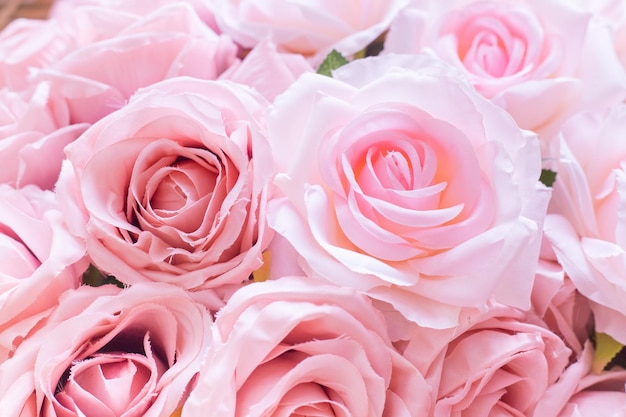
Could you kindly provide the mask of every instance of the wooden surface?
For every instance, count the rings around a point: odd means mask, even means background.
[[[17,18],[26,18],[43,19],[47,17],[48,11],[54,0],[0,0],[0,28],[3,28],[10,21]]]

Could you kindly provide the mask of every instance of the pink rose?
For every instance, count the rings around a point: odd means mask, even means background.
[[[67,230],[53,193],[30,186],[17,190],[3,183],[0,188],[0,266],[0,363],[5,360],[42,318],[46,317],[50,310],[57,305],[59,296],[66,291],[80,286],[82,272],[87,268],[85,248]]]
[[[626,411],[624,407],[626,396],[625,390],[626,370],[615,365],[609,370],[599,372],[591,370],[595,355],[593,344],[589,339],[584,345],[583,349],[567,369],[562,373],[557,382],[548,388],[532,413],[532,417],[558,417],[611,416],[623,416]]]
[[[193,9],[187,3],[174,3],[158,8],[146,15],[116,14],[106,9],[101,12],[97,9],[88,16],[95,27],[90,26],[77,36],[91,40],[86,45],[75,50],[39,73],[37,80],[48,80],[56,93],[65,98],[70,111],[70,123],[87,122],[92,123],[109,113],[123,106],[131,95],[139,88],[148,86],[162,80],[178,76],[189,76],[204,79],[215,79],[236,60],[237,48],[229,38],[217,35],[201,21]]]
[[[561,146],[562,152],[544,233],[553,246],[558,260],[578,291],[590,300],[597,331],[607,333],[622,343],[626,343],[626,261],[626,244],[623,233],[625,225],[623,216],[626,191],[626,173],[624,169],[626,158],[626,147],[623,140],[623,133],[626,128],[626,105],[621,105],[605,113],[582,114],[572,119],[565,125],[562,133],[564,140]]]
[[[559,415],[559,417],[622,417],[626,415],[626,393],[614,391],[585,391],[574,396],[565,408]]]
[[[16,19],[0,32],[0,88],[8,88],[14,91],[26,90],[33,83],[34,69],[46,67],[62,57],[70,50],[74,48],[74,41],[71,36],[57,21],[51,20]]]
[[[34,184],[44,189],[52,189],[58,177],[65,154],[62,150],[86,129],[86,124],[69,125],[69,117],[67,108],[51,94],[49,83],[42,82],[33,87],[32,91],[13,92],[5,88],[0,90],[0,146],[2,150],[0,154],[0,182],[19,187],[29,184]]]
[[[585,344],[593,332],[593,316],[588,299],[578,292],[574,284],[565,273],[562,266],[558,262],[547,239],[543,239],[541,256],[535,278],[532,295],[533,310],[546,324],[549,329],[561,337],[569,348],[577,355],[581,353]]]
[[[584,5],[598,15],[602,17],[611,28],[612,30],[615,50],[622,66],[626,68],[626,4],[619,0],[596,0],[592,2],[588,0],[583,1]]]
[[[429,390],[420,373],[396,352],[387,338],[385,324],[380,314],[365,297],[350,289],[336,287],[304,277],[286,277],[278,280],[252,284],[238,290],[218,314],[215,325],[219,341],[209,353],[200,373],[197,385],[183,406],[182,417],[195,417],[211,410],[211,416],[271,416],[290,415],[341,416],[426,416],[429,408]]]
[[[575,3],[586,10],[592,13],[598,20],[602,19],[603,23],[610,27],[613,38],[615,50],[622,65],[626,67],[626,4],[621,0],[577,0]]]
[[[560,409],[554,408],[554,412],[560,410],[559,414],[550,413],[549,416],[558,415],[558,417],[575,417],[622,416],[626,407],[626,394],[624,390],[624,383],[626,379],[626,370],[616,368],[596,374],[590,372],[591,365],[594,353],[589,343],[579,359],[577,364],[571,367],[579,366],[582,377],[574,384],[569,397],[559,401]],[[550,403],[544,403],[548,408],[554,401]],[[537,414],[542,417],[547,414]]]
[[[135,0],[131,1],[121,0],[56,0],[49,11],[49,19],[60,21],[76,30],[75,35],[82,40],[84,35],[98,29],[104,29],[107,25],[110,29],[122,27],[129,16],[138,17],[146,15],[161,7],[178,3],[184,3],[191,5],[200,18],[213,30],[217,31],[213,9],[213,1],[199,0]]]
[[[268,38],[278,46],[279,51],[300,54],[311,59],[316,67],[331,50],[335,49],[347,56],[360,51],[384,32],[397,12],[407,4],[408,0],[370,0],[362,2],[348,2],[321,0],[305,2],[293,2],[278,0],[217,0],[215,14],[217,23],[221,30],[245,48],[252,48],[262,40]]]
[[[269,225],[287,239],[300,255],[303,268],[339,285],[357,288],[372,297],[388,303],[412,321],[430,327],[456,326],[461,306],[480,306],[493,296],[504,303],[523,308],[530,308],[530,293],[538,257],[541,226],[549,191],[538,184],[540,158],[536,137],[520,130],[505,112],[473,91],[454,69],[428,56],[389,56],[357,60],[333,72],[337,79],[306,73],[278,98],[268,120],[278,173],[275,182],[285,196],[273,201],[269,213]]]
[[[534,410],[540,411],[540,404],[544,404],[544,395],[564,392],[564,395],[571,394],[582,376],[578,369],[569,376],[567,387],[556,386],[561,380],[568,365],[571,352],[557,335],[551,332],[538,320],[529,314],[494,304],[486,312],[465,309],[463,322],[455,329],[429,329],[416,327],[403,353],[424,375],[430,386],[434,388],[435,403],[432,416],[437,417],[460,416],[537,416]]]
[[[302,74],[306,72],[314,72],[313,69],[301,55],[295,54],[281,53],[276,50],[276,45],[268,41],[262,41],[249,52],[242,62],[235,64],[220,75],[219,79],[224,79],[248,85],[255,88],[267,99],[272,102],[276,96],[283,92]]]
[[[565,119],[578,111],[598,108],[610,103],[617,103],[625,97],[626,79],[624,71],[616,57],[610,31],[587,12],[582,11],[566,1],[554,0],[483,1],[457,0],[442,2],[431,2],[429,8],[408,9],[401,13],[391,27],[385,46],[385,51],[397,53],[416,53],[426,48],[431,49],[438,57],[462,70],[479,92],[507,110],[522,128],[535,131],[547,140],[554,136]]]
[[[158,283],[148,283],[122,289],[109,285],[98,287],[84,286],[63,296],[58,307],[43,325],[20,345],[12,357],[0,365],[0,407],[4,415],[19,416],[146,416],[170,416],[184,401],[203,356],[203,351],[211,345],[211,317],[203,305],[195,302],[189,295],[177,287]]]
[[[85,240],[92,262],[101,269],[128,284],[144,281],[163,281],[194,289],[241,283],[262,264],[262,253],[272,236],[264,225],[268,184],[273,172],[271,153],[266,137],[264,115],[268,103],[255,91],[239,84],[183,78],[175,78],[152,86],[137,93],[126,106],[99,121],[67,148],[68,159],[64,166],[57,186],[71,230]]]

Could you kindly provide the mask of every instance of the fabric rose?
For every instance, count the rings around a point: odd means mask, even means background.
[[[0,90],[0,166],[0,182],[19,187],[32,183],[43,189],[52,189],[58,178],[62,162],[65,157],[63,150],[65,146],[73,141],[87,128],[86,124],[69,125],[69,115],[64,103],[52,95],[50,83],[42,82],[33,87],[32,91],[14,92],[5,88]]]
[[[221,81],[206,81],[189,78],[176,78],[148,87],[136,94],[125,107],[100,120],[67,148],[68,159],[64,164],[57,188],[71,230],[85,240],[91,260],[96,266],[127,284],[145,281],[165,281],[191,290],[231,284],[238,285],[262,264],[262,252],[272,237],[265,225],[266,204],[273,168],[271,152],[267,142],[264,115],[268,103],[256,92],[242,85]]]
[[[189,4],[180,2],[166,4],[142,16],[106,8],[78,8],[74,18],[82,23],[73,33],[80,45],[77,49],[38,73],[37,80],[46,80],[52,84],[54,92],[64,98],[69,108],[71,123],[87,122],[92,123],[109,113],[123,106],[136,90],[166,79],[178,76],[189,76],[202,79],[215,79],[236,60],[237,47],[229,38],[217,35],[201,20]]]
[[[182,409],[182,417],[198,416],[211,409],[211,416],[274,416],[297,415],[334,416],[426,416],[429,409],[429,389],[420,373],[396,352],[387,338],[384,322],[381,315],[364,296],[351,289],[337,287],[304,277],[284,277],[277,280],[251,284],[238,290],[218,314],[215,323],[218,340],[202,365],[197,384]]]
[[[573,2],[588,11],[594,14],[595,17],[602,20],[604,24],[609,26],[613,35],[614,44],[617,55],[623,66],[626,66],[626,4],[620,0],[578,0]]]
[[[626,393],[619,391],[585,391],[574,396],[563,411],[559,415],[559,417],[616,417],[625,415],[626,405]]]
[[[530,308],[530,293],[538,258],[541,226],[549,191],[538,183],[541,162],[536,137],[520,130],[505,112],[474,92],[454,69],[429,56],[388,56],[357,60],[333,72],[336,79],[315,74],[304,74],[277,100],[269,118],[270,136],[278,171],[275,182],[285,196],[272,201],[268,217],[270,226],[287,239],[299,254],[303,268],[341,286],[353,287],[392,306],[416,324],[435,327],[456,326],[461,306],[480,306],[492,297],[512,306]]]
[[[544,310],[537,311],[548,328],[560,337],[575,354],[580,354],[583,348],[584,344],[592,333],[593,325],[593,317],[591,308],[587,299],[578,292],[570,279],[565,277],[562,282],[562,284],[555,293],[550,293],[545,282],[545,276],[538,275],[535,280],[536,285],[533,291],[533,296],[536,297],[542,290],[547,292],[552,297]],[[540,269],[547,267],[543,264]]]
[[[33,70],[48,66],[76,47],[71,34],[67,32],[60,23],[54,20],[15,19],[0,32],[0,88],[7,88],[13,91],[27,90],[33,82]]]
[[[580,293],[591,300],[596,330],[610,335],[622,343],[626,343],[626,317],[624,300],[626,296],[626,256],[625,225],[623,216],[626,191],[626,149],[622,137],[626,124],[626,106],[622,105],[602,113],[582,114],[570,120],[563,128],[562,156],[559,161],[557,179],[554,185],[545,232],[561,265]]]
[[[169,416],[177,410],[184,401],[200,363],[204,350],[210,345],[212,319],[203,304],[196,303],[189,294],[174,286],[158,283],[147,283],[123,289],[110,285],[95,287],[84,286],[63,296],[60,300],[59,305],[43,325],[20,345],[12,357],[0,365],[0,407],[5,415],[18,416],[149,416]]]
[[[56,305],[61,294],[80,285],[81,275],[87,267],[85,247],[70,234],[65,225],[53,193],[29,186],[17,190],[3,183],[0,187],[0,276],[0,363],[3,362],[37,324]]]
[[[271,102],[302,74],[306,72],[315,72],[302,56],[297,54],[279,53],[276,49],[276,45],[268,41],[262,41],[246,55],[242,62],[234,64],[218,78],[248,85],[254,88]]]
[[[431,415],[435,417],[460,416],[540,416],[534,414],[547,393],[567,390],[554,385],[560,380],[569,363],[570,351],[559,337],[547,329],[542,322],[530,314],[500,305],[492,305],[485,311],[465,309],[463,322],[455,329],[429,329],[416,326],[408,343],[403,350],[403,355],[423,373],[430,386],[434,387],[435,406]],[[564,392],[570,396],[582,376],[578,369],[568,379],[570,391]]]
[[[144,16],[152,12],[156,9],[174,3],[185,3],[191,5],[199,17],[214,31],[218,31],[213,11],[213,1],[197,0],[134,0],[130,2],[123,0],[58,0],[53,3],[49,11],[49,19],[57,20],[78,30],[78,34],[84,34],[96,28],[102,29],[123,27],[125,20],[124,15]],[[100,23],[107,22],[106,25],[98,24],[97,15],[106,16]],[[112,16],[121,17],[121,21],[107,18]],[[92,23],[97,23],[93,27]],[[92,21],[95,17],[96,21]]]
[[[438,57],[462,70],[479,92],[507,110],[522,128],[537,131],[542,139],[550,140],[566,118],[578,111],[596,109],[622,100],[625,95],[626,80],[623,69],[617,59],[610,32],[605,25],[593,18],[591,13],[583,11],[567,1],[553,0],[484,1],[457,0],[446,2],[430,2],[429,8],[410,8],[401,13],[391,27],[385,45],[385,51],[399,53],[415,53],[427,48],[435,52]],[[546,153],[559,143],[546,147]],[[545,157],[559,157],[556,153]]]
[[[585,1],[585,5],[591,9],[595,13],[605,19],[605,20],[612,30],[615,50],[620,61],[623,67],[626,68],[626,4],[618,0],[606,0],[593,2]]]
[[[547,328],[559,336],[572,351],[572,355],[580,355],[586,342],[593,333],[593,316],[588,299],[578,292],[574,284],[565,273],[562,266],[558,262],[547,239],[543,239],[541,255],[535,278],[532,295],[533,310],[546,324]]]
[[[591,371],[594,352],[591,342],[587,342],[577,361],[564,372],[559,381],[553,388],[559,388],[547,391],[543,399],[537,407],[532,417],[550,417],[623,416],[625,411],[626,397],[624,390],[626,378],[626,370],[616,367],[597,373]]]
[[[279,51],[300,54],[311,59],[314,66],[318,65],[331,50],[335,49],[347,56],[352,55],[363,49],[385,31],[398,11],[407,4],[408,0],[370,0],[363,2],[341,2],[322,0],[317,0],[310,2],[298,2],[278,0],[217,0],[215,7],[216,22],[220,29],[245,48],[252,48],[262,40],[268,38],[278,46]]]

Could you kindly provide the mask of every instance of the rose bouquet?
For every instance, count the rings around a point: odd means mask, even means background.
[[[361,2],[250,0],[57,0],[46,20],[15,19],[0,34],[0,414],[7,417],[257,416],[434,417],[465,416],[587,417],[626,415],[626,145],[626,6],[622,1],[508,0],[372,0]]]

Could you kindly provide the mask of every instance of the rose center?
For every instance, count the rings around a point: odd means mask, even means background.
[[[152,371],[148,360],[145,356],[137,354],[98,354],[82,362],[78,362],[72,367],[70,376],[63,390],[56,395],[59,402],[70,409],[80,410],[87,415],[122,415],[128,410],[138,406],[137,410],[143,412],[146,407],[145,401],[141,401],[142,397],[148,398],[141,393],[149,384],[152,375]]]
[[[479,75],[500,78],[514,74],[522,70],[527,48],[524,38],[519,35],[516,28],[505,19],[488,15],[478,17],[467,23],[458,33],[458,54],[465,67],[470,71]]]
[[[185,206],[188,196],[184,186],[181,182],[187,182],[185,177],[178,170],[171,173],[163,180],[150,201],[152,208],[156,210],[175,211]]]
[[[217,175],[194,161],[184,160],[174,165],[162,168],[162,172],[157,175],[155,180],[151,180],[149,184],[158,180],[158,184],[150,196],[150,206],[154,212],[163,215],[179,211],[210,194],[215,186]]]
[[[393,150],[386,152],[379,160],[382,166],[381,168],[374,167],[379,174],[379,178],[386,178],[388,183],[389,188],[409,190],[413,188],[412,173],[412,166],[405,156],[400,152]]]
[[[138,334],[122,333],[101,348],[98,352],[84,358],[74,360],[70,368],[66,371],[65,378],[60,380],[55,397],[56,401],[55,406],[58,415],[75,416],[141,416],[151,406],[158,391],[157,385],[160,377],[168,367],[153,350],[150,333],[146,333],[141,341]]]
[[[495,77],[501,77],[504,73],[508,61],[508,57],[506,53],[503,49],[503,45],[496,35],[492,33],[486,33],[475,39],[476,45],[474,58],[479,65],[483,68],[485,72]]]

